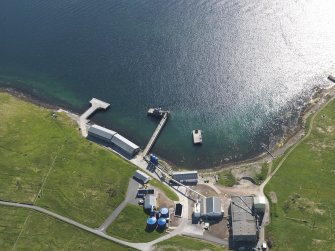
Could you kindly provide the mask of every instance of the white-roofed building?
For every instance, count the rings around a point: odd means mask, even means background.
[[[125,138],[121,135],[120,134],[116,134],[112,136],[111,142],[114,144],[119,148],[129,155],[132,156],[133,156],[140,150],[139,146],[138,146],[132,142]]]
[[[99,139],[111,144],[113,144],[119,149],[131,157],[138,153],[140,149],[139,146],[138,146],[121,135],[114,131],[98,125],[94,124],[95,125],[90,126],[88,130],[88,135]]]
[[[156,204],[156,196],[153,194],[148,194],[150,195],[146,195],[144,199],[144,205],[143,205],[145,210],[150,210],[153,206],[155,209],[157,205]]]
[[[266,204],[266,200],[265,196],[257,196],[255,197],[254,198],[254,208],[255,212],[260,213],[264,213]]]
[[[110,143],[111,140],[114,135],[117,134],[116,132],[101,126],[95,124],[90,127],[89,126],[88,133],[89,135],[100,139]]]
[[[200,211],[201,217],[211,219],[219,219],[223,217],[223,213],[221,203],[221,199],[217,197],[205,197],[207,198],[203,198],[200,205]]]
[[[139,170],[137,170],[134,175],[133,177],[141,183],[143,183],[144,184],[149,182],[150,180],[150,176]]]

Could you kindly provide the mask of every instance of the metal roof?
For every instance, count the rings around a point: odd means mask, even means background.
[[[233,237],[236,240],[246,241],[249,240],[255,240],[257,232],[256,227],[256,221],[255,216],[253,216],[249,208],[253,208],[253,197],[249,196],[243,197],[232,197],[231,204],[232,227]]]
[[[256,196],[258,197],[254,197],[254,204],[266,204],[266,200],[265,196]]]
[[[180,182],[197,182],[198,178],[198,172],[196,171],[183,171],[181,172],[173,172],[172,177],[174,179]]]
[[[156,207],[156,199],[155,195],[147,195],[144,200],[144,208],[147,209],[151,209],[152,206]]]
[[[98,136],[104,139],[105,140],[111,140],[114,135],[117,134],[116,132],[111,130],[95,124],[88,128],[88,130],[89,134],[93,134],[94,136]]]
[[[135,175],[134,173],[134,177],[138,179],[144,183],[146,183],[150,180],[150,176],[149,176],[143,172],[139,170],[136,170]]]
[[[198,171],[180,171],[176,172],[173,172],[173,175],[189,175],[187,174],[194,175],[198,175]]]
[[[132,142],[125,138],[121,135],[120,134],[116,134],[112,137],[111,142],[113,143],[118,147],[120,148],[128,154],[132,156],[133,155],[138,151],[139,151],[139,146],[138,146]]]
[[[217,197],[207,197],[202,199],[201,208],[201,215],[206,217],[207,216],[221,216],[222,214],[221,203],[221,199]]]

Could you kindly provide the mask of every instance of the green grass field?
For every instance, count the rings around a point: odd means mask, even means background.
[[[176,236],[174,237],[164,241],[157,244],[155,250],[160,251],[224,251],[227,250],[220,246],[204,241],[198,240],[193,238],[182,236]]]
[[[308,138],[300,143],[287,158],[283,163],[279,170],[268,184],[265,191],[270,201],[269,195],[271,191],[275,192],[278,200],[276,204],[271,203],[271,223],[267,229],[267,236],[272,242],[274,250],[335,250],[335,227],[334,223],[335,205],[334,194],[335,184],[335,103],[334,101],[321,110],[315,118],[314,123],[310,118],[308,121],[313,122],[311,126],[312,130]]]
[[[224,186],[230,187],[234,186],[237,182],[236,179],[230,170],[226,170],[221,172],[218,174],[218,184]]]
[[[57,118],[53,118],[50,111],[32,104],[19,100],[7,94],[0,93],[0,115],[1,119],[0,128],[0,198],[7,200],[33,203],[68,217],[92,227],[98,227],[118,205],[124,198],[129,179],[133,174],[135,167],[113,154],[81,137],[75,124],[66,115],[58,114]]]
[[[174,201],[178,201],[179,199],[179,198],[175,192],[170,188],[163,184],[157,180],[155,179],[151,179],[149,183],[150,183],[150,185],[157,187],[159,189],[164,192],[164,193],[170,200]]]
[[[55,115],[49,110],[18,99],[6,93],[0,93],[0,199],[34,204],[65,216],[92,227],[98,227],[121,202],[124,198],[128,184],[129,179],[135,171],[135,167],[111,152],[81,137],[75,123],[64,114]],[[71,226],[33,212],[28,219],[20,238],[18,250],[29,244],[35,250],[45,250],[51,247],[55,250],[72,250],[76,249],[95,250],[123,250],[113,248],[116,244],[103,240],[108,246],[97,244],[101,240],[79,230],[74,231]],[[0,232],[0,250],[10,250],[20,232],[28,214],[26,210],[4,208],[0,205],[0,214],[5,215],[0,222],[0,228],[5,231]],[[178,196],[170,189],[157,181],[153,180],[151,184],[161,189],[171,200],[178,200]],[[154,232],[149,234],[144,231],[146,237],[143,241],[151,240],[159,237],[162,233]],[[147,217],[141,209],[142,216],[141,221],[145,229]],[[68,246],[51,235],[55,235],[68,242]],[[83,241],[86,234],[90,236],[89,241]],[[57,233],[52,232],[51,224],[55,224],[54,228]],[[69,239],[71,235],[80,234]],[[79,245],[75,246],[78,239]],[[45,241],[41,241],[42,236]],[[69,238],[64,236],[68,234]]]
[[[52,218],[36,212],[25,209],[1,206],[0,209],[1,218],[0,229],[0,250],[12,250],[15,243],[15,250],[88,250],[108,250],[112,251],[117,250],[124,251],[133,249],[122,246],[89,233]]]
[[[164,235],[165,233],[160,231],[154,230],[147,231],[146,228],[148,215],[143,211],[143,207],[136,205],[128,204],[116,219],[110,226],[107,230],[107,233],[113,236],[132,242],[148,242],[158,238]]]

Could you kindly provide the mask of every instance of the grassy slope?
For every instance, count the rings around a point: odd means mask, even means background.
[[[225,186],[230,187],[234,186],[237,182],[235,178],[231,172],[230,170],[227,170],[223,171],[218,174],[219,178],[218,180],[218,184],[221,185]]]
[[[70,119],[64,115],[60,115],[54,120],[49,110],[34,105],[17,99],[7,94],[0,93],[0,198],[13,201],[32,202],[36,200],[36,204],[93,227],[99,226],[104,220],[123,199],[127,188],[128,180],[132,175],[135,169],[132,165],[113,154],[90,142],[81,137]],[[40,199],[36,196],[49,170],[51,170],[45,184]],[[106,191],[110,189],[115,192],[112,198]]]
[[[181,236],[177,236],[175,237],[174,237],[164,241],[157,244],[156,249],[160,251],[180,251],[178,250],[187,251],[196,251],[194,250],[201,251],[222,251],[226,250],[221,246],[215,245],[211,243],[204,241],[198,240],[193,238]]]
[[[164,233],[156,231],[157,230],[149,231],[146,230],[146,224],[148,216],[143,210],[142,206],[128,204],[116,219],[107,230],[107,233],[113,236],[119,237],[122,239],[128,240],[132,242],[148,242],[155,239],[165,234]]]
[[[272,220],[271,224],[267,229],[269,236],[274,242],[274,250],[335,250],[335,227],[333,223],[335,208],[335,202],[333,192],[335,189],[335,153],[335,102],[333,101],[317,115],[313,124],[311,135],[304,141],[290,154],[277,173],[269,183],[266,188],[267,196],[271,190],[277,193],[278,203],[272,206]]]
[[[153,186],[158,188],[159,189],[164,192],[164,193],[170,200],[174,201],[178,201],[179,199],[179,198],[175,192],[170,188],[163,184],[157,180],[155,179],[151,179],[149,183]]]
[[[0,250],[11,250],[16,240],[20,233],[23,226],[25,220],[28,214],[28,210],[3,206],[0,206],[0,213],[1,217],[0,224]]]
[[[121,250],[132,250],[125,247],[96,236],[57,220],[36,212],[32,212],[26,209],[22,209],[0,206],[0,212],[2,216],[0,228],[0,250],[11,250],[19,235],[23,227],[23,230],[20,237],[17,242],[15,250]],[[28,215],[30,215],[25,225],[24,224],[25,220]]]

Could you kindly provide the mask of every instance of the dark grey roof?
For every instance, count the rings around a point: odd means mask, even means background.
[[[178,181],[197,181],[198,177],[198,172],[196,171],[184,171],[180,172],[173,172],[172,178]]]
[[[231,204],[232,227],[233,237],[240,240],[249,240],[256,238],[256,221],[255,216],[252,215],[251,210],[253,206],[253,197],[249,196],[245,196],[243,197],[232,197]]]

